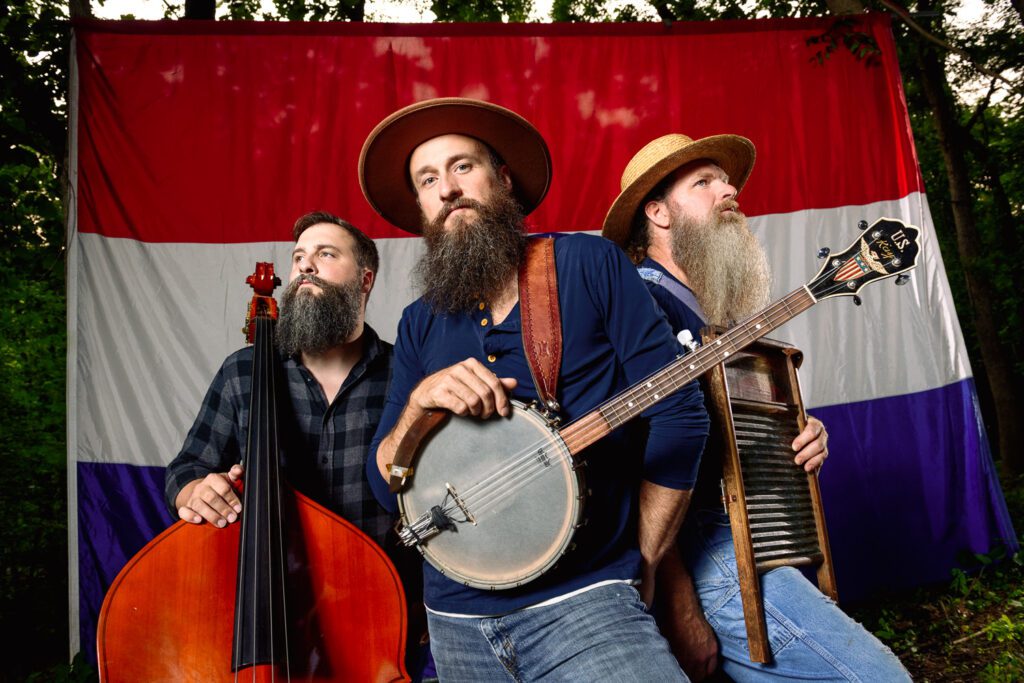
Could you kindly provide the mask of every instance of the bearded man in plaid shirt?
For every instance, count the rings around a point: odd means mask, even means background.
[[[320,212],[303,215],[295,224],[290,280],[283,297],[275,338],[290,400],[278,399],[283,464],[291,485],[357,526],[381,546],[394,551],[395,543],[385,543],[394,518],[375,501],[365,477],[365,458],[381,414],[391,370],[392,349],[364,320],[366,303],[376,277],[380,259],[374,242],[354,226],[330,214]],[[243,509],[233,484],[243,477],[242,457],[249,420],[253,349],[249,346],[230,355],[215,376],[181,451],[166,469],[165,495],[168,506],[182,519],[195,524],[209,523],[222,528],[237,521]]]

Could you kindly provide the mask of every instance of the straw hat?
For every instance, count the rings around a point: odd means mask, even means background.
[[[755,148],[750,140],[736,135],[716,135],[694,140],[684,134],[670,134],[658,138],[645,145],[628,163],[622,175],[620,184],[621,192],[608,211],[602,231],[603,236],[623,246],[629,237],[634,217],[642,201],[655,186],[674,171],[687,163],[701,159],[710,159],[729,175],[729,181],[739,192],[748,178],[755,159]]]
[[[410,185],[408,163],[412,152],[423,142],[445,134],[460,134],[475,138],[491,146],[508,166],[513,183],[513,190],[526,215],[535,209],[547,193],[551,179],[551,159],[547,145],[535,127],[519,115],[503,107],[483,101],[463,98],[439,98],[419,102],[396,111],[378,124],[368,136],[360,153],[358,171],[361,188],[370,205],[383,217],[397,227],[416,234],[421,233],[421,213]]]

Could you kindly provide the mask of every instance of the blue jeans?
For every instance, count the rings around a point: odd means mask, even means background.
[[[446,682],[517,681],[607,681],[644,683],[687,680],[634,588],[627,584],[616,583],[590,590],[556,604],[519,611],[493,618],[457,618],[428,613],[431,646],[440,680]]]
[[[681,535],[683,558],[691,573],[707,619],[717,634],[724,672],[737,682],[775,680],[858,681],[881,683],[910,680],[908,673],[889,649],[824,595],[796,569],[789,567],[772,570],[762,575],[762,591],[772,663],[759,665],[750,661],[732,538],[728,518],[723,512],[701,510],[690,516]]]

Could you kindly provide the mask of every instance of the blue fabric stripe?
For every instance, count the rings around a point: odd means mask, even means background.
[[[964,553],[984,553],[1001,544],[1015,552],[1018,543],[992,461],[985,430],[976,407],[977,397],[973,379],[969,378],[940,388],[901,396],[819,408],[808,411],[823,421],[829,430],[829,458],[821,474],[823,498],[840,595],[844,601],[861,599],[876,593],[950,579],[950,568],[963,565]]]
[[[132,465],[78,462],[77,466],[78,486],[78,539],[80,631],[82,652],[95,664],[96,654],[96,626],[104,594],[123,566],[149,541],[174,522],[163,501],[164,467],[142,467]]]
[[[1018,547],[976,408],[976,392],[972,378],[937,389],[896,397],[811,409],[828,427],[830,457],[820,476],[841,600],[860,600],[876,593],[945,580],[964,552],[987,552],[1000,543],[1015,551]],[[78,462],[79,529],[80,629],[84,653],[95,659],[95,626],[106,589],[130,557],[174,520],[163,506],[163,468]]]

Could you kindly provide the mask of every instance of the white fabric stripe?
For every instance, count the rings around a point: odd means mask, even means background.
[[[872,223],[880,217],[894,217],[921,228],[919,258],[908,283],[896,288],[893,277],[867,286],[860,293],[863,304],[858,308],[848,296],[825,299],[769,336],[798,346],[806,355],[800,374],[805,403],[809,407],[847,403],[935,389],[972,375],[931,218],[924,195],[916,192],[902,199],[871,204],[753,217],[750,225],[767,250],[774,277],[773,298],[778,298],[812,279],[823,263],[814,257],[820,246],[827,246],[837,253],[850,245],[860,232],[856,224],[862,219]]]
[[[204,392],[225,355],[245,344],[240,331],[251,292],[244,280],[258,260],[274,259],[281,279],[287,280],[290,242],[225,245],[189,244],[151,244],[79,234],[75,256],[82,265],[72,276],[77,292],[77,375],[68,395],[84,399],[70,405],[77,458],[81,461],[161,465],[172,459],[195,415]],[[858,236],[857,220],[897,215],[922,227],[922,255],[910,283],[897,289],[889,279],[862,291],[864,305],[858,308],[846,297],[826,300],[771,335],[799,346],[808,356],[800,374],[808,407],[911,393],[940,387],[971,375],[930,218],[919,194],[898,201],[753,218],[752,227],[766,245],[776,274],[775,296],[780,296],[808,281],[821,265],[814,256],[818,246],[827,245],[839,252]],[[413,295],[410,272],[423,248],[419,239],[378,239],[383,266],[370,300],[368,319],[384,339],[393,340],[401,311]]]
[[[77,296],[77,324],[69,317],[69,336],[79,342],[74,365],[69,371],[69,434],[69,451],[81,462],[117,462],[141,465],[165,465],[179,450],[210,381],[226,355],[244,345],[243,326],[246,309],[253,292],[244,281],[258,260],[274,260],[276,271],[286,284],[292,242],[232,244],[152,244],[80,233],[73,248],[72,261],[83,265],[70,276],[69,296]],[[369,301],[368,320],[385,339],[393,340],[402,308],[413,297],[408,269],[418,258],[422,241],[414,239],[379,240],[383,267]]]

